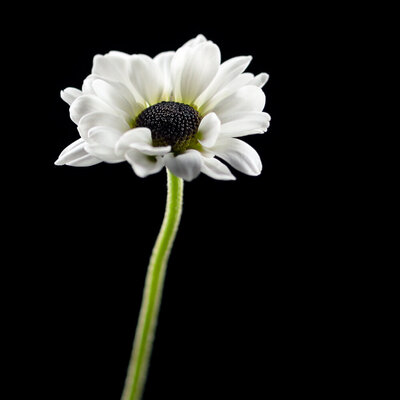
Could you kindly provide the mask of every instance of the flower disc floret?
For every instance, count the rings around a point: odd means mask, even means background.
[[[154,146],[171,146],[173,153],[180,153],[187,149],[191,142],[195,140],[195,136],[201,121],[200,114],[192,107],[186,104],[170,101],[163,101],[163,102],[150,106],[140,113],[136,120],[136,127],[144,127],[150,129]]]

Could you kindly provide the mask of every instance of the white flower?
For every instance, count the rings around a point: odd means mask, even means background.
[[[243,173],[250,175],[259,175],[263,166],[255,149],[237,137],[266,132],[271,117],[264,112],[265,96],[261,88],[269,79],[265,72],[256,76],[244,72],[251,60],[250,56],[235,57],[221,63],[220,48],[201,34],[175,51],[162,52],[153,58],[140,54],[130,55],[115,51],[94,57],[92,72],[84,81],[82,89],[68,88],[61,92],[61,98],[70,105],[70,117],[77,124],[80,138],[63,150],[55,165],[88,166],[103,162],[116,163],[128,160],[137,176],[144,177],[158,172],[165,166],[175,175],[189,181],[198,176],[202,172],[215,179],[230,180],[235,178],[222,160]]]

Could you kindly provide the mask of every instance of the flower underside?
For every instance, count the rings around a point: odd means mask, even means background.
[[[197,143],[196,134],[201,121],[201,117],[197,110],[186,104],[170,101],[164,101],[149,107],[140,113],[136,120],[136,127],[145,127],[150,129],[153,143],[155,147],[164,146],[171,146],[173,153],[180,153],[193,146]]]

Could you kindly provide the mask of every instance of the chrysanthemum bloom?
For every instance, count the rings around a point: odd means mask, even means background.
[[[128,160],[137,176],[144,177],[158,172],[165,166],[175,175],[189,182],[202,172],[215,179],[230,180],[235,178],[222,160],[243,173],[250,175],[259,175],[263,166],[256,150],[237,137],[266,132],[271,117],[264,112],[265,96],[261,89],[268,79],[266,72],[255,76],[245,71],[251,60],[250,56],[235,57],[222,63],[219,47],[199,34],[176,51],[163,52],[153,58],[142,54],[130,55],[115,51],[94,57],[92,72],[84,81],[82,89],[66,88],[60,95],[70,106],[70,118],[77,124],[80,138],[64,149],[56,162],[57,165],[88,166],[103,162],[116,163]]]
[[[226,180],[235,179],[225,163],[248,175],[257,175],[261,173],[262,164],[257,152],[238,137],[265,132],[269,126],[270,116],[264,112],[265,98],[262,88],[269,76],[265,73],[256,75],[244,72],[251,60],[250,56],[235,57],[222,63],[219,47],[199,34],[177,50],[161,53],[153,58],[141,54],[131,55],[114,51],[104,55],[95,56],[91,75],[85,79],[82,89],[68,88],[61,92],[61,96],[70,106],[70,117],[77,125],[81,137],[64,150],[56,162],[57,165],[88,166],[103,162],[116,163],[128,160],[137,176],[143,177],[159,172],[163,167],[167,167],[167,201],[163,222],[150,259],[132,353],[121,400],[140,400],[144,389],[159,310],[167,262],[177,231],[182,212],[183,196],[183,180],[190,181],[202,172],[215,179]]]

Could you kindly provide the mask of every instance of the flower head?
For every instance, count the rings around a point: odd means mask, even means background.
[[[175,175],[189,181],[198,176],[201,172],[215,179],[230,180],[235,178],[222,160],[243,173],[250,175],[259,175],[263,166],[256,150],[237,137],[266,132],[271,117],[264,112],[265,96],[261,89],[268,79],[266,72],[256,75],[244,72],[251,60],[250,56],[235,57],[221,63],[220,47],[199,34],[176,51],[163,52],[152,58],[142,54],[130,55],[115,51],[94,57],[92,72],[84,81],[82,89],[68,88],[61,92],[61,98],[70,105],[70,117],[77,125],[80,138],[63,150],[56,162],[57,165],[88,166],[103,162],[116,163],[128,160],[137,176],[144,177],[158,172],[165,166]]]

